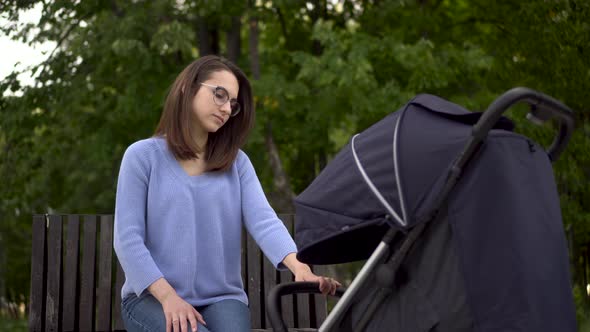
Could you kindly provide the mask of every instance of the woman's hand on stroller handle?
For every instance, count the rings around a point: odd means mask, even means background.
[[[319,283],[319,289],[322,294],[327,295],[335,295],[337,288],[342,286],[341,283],[334,279],[329,277],[321,276],[314,274],[310,267],[306,264],[302,263],[297,260],[295,252],[287,255],[283,261],[283,262],[290,270],[294,274],[296,282],[310,282]]]
[[[295,282],[314,282],[319,283],[319,289],[322,294],[327,295],[335,295],[338,287],[342,286],[340,282],[332,278],[323,276],[316,276],[309,268],[309,272],[303,272],[295,274]]]

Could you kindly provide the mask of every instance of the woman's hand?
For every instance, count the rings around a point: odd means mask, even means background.
[[[305,265],[306,269],[303,268],[295,273],[295,281],[315,282],[319,282],[319,288],[323,295],[329,294],[335,295],[336,289],[341,286],[341,283],[329,277],[315,275],[307,265]]]
[[[166,332],[188,332],[189,323],[192,331],[197,331],[197,321],[204,325],[207,325],[200,313],[191,305],[178,296],[176,292],[170,284],[164,278],[160,278],[150,285],[148,289],[153,296],[161,303],[166,319]]]
[[[314,274],[309,266],[298,261],[294,252],[288,255],[287,255],[283,261],[283,262],[291,271],[295,277],[295,281],[318,282],[320,291],[325,295],[328,294],[335,295],[336,289],[341,286],[341,283],[330,277],[318,276]]]
[[[165,297],[161,302],[166,319],[166,332],[189,332],[189,324],[193,331],[197,331],[197,321],[206,326],[206,324],[202,316],[193,306],[182,299],[175,292]]]

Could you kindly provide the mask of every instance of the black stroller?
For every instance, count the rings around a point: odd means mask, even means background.
[[[347,290],[340,290],[341,297],[318,331],[576,331],[575,311],[571,287],[567,247],[561,217],[559,200],[551,166],[565,147],[573,130],[573,113],[567,106],[548,96],[526,88],[514,88],[496,99],[484,113],[472,113],[457,105],[432,95],[419,95],[403,107],[352,138],[305,191],[296,198],[296,241],[299,248],[298,259],[309,264],[333,264],[369,259]],[[555,117],[560,121],[559,133],[547,151],[528,138],[513,132],[514,126],[502,113],[521,100],[531,105],[530,120],[540,123]],[[279,312],[281,295],[318,292],[314,283],[289,283],[275,287],[266,299],[270,320],[275,331],[287,331]]]

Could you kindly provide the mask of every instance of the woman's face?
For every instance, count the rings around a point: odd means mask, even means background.
[[[205,134],[215,132],[227,122],[231,114],[231,109],[230,100],[237,99],[239,89],[239,85],[237,79],[233,73],[224,70],[213,72],[210,76],[200,87],[192,102],[192,109],[194,122],[192,127],[200,134]],[[226,90],[229,97],[223,105],[218,105],[219,97],[216,103],[215,99],[216,87],[220,87],[224,89],[217,88],[217,92],[225,93],[222,89]]]

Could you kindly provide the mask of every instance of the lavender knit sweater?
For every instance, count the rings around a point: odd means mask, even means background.
[[[115,214],[114,248],[127,278],[122,289],[122,299],[133,293],[139,296],[157,279],[164,277],[184,300],[195,306],[207,305],[224,299],[234,299],[248,303],[241,279],[241,232],[243,224],[276,268],[284,268],[281,263],[285,256],[297,250],[291,237],[268,203],[252,165],[246,154],[240,150],[230,170],[223,172],[208,172],[198,176],[189,176],[175,159],[163,138],[156,137],[139,141],[131,145],[124,154],[118,180]]]

